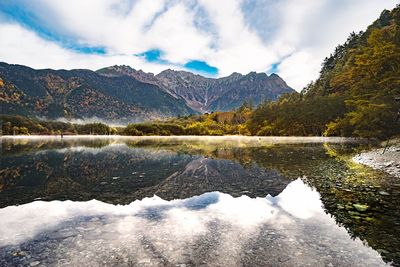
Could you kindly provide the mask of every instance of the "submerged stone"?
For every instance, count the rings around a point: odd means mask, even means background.
[[[359,211],[359,212],[363,212],[367,210],[369,207],[368,205],[358,204],[353,204],[353,207]]]
[[[374,221],[376,219],[369,217],[365,217],[364,220],[370,222]]]
[[[339,204],[337,204],[337,209],[344,209],[345,207],[343,205]]]
[[[387,250],[383,249],[377,249],[376,251],[380,253],[381,254],[389,254],[389,252]]]
[[[359,216],[362,215],[358,212],[354,211],[348,211],[348,215],[349,214],[352,216]]]
[[[391,195],[387,192],[383,191],[379,191],[379,194],[384,196],[388,196]]]

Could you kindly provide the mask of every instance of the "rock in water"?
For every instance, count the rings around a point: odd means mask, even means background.
[[[353,204],[353,207],[359,211],[360,212],[365,212],[369,207],[368,205],[358,204]]]

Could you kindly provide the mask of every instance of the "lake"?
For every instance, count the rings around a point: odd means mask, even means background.
[[[354,139],[328,138],[208,137],[166,137],[66,136],[64,137],[2,137],[1,142],[0,207],[0,266],[391,266],[400,266],[400,181],[395,177],[356,163],[351,158],[369,145]]]

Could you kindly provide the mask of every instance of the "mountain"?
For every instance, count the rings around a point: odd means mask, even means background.
[[[217,110],[228,110],[239,107],[245,101],[252,101],[256,105],[265,100],[275,100],[280,94],[293,91],[279,76],[253,72],[246,75],[235,73],[227,77],[218,79],[207,78],[187,72],[181,71],[166,70],[157,75],[135,70],[127,66],[114,66],[94,71],[82,69],[68,70],[58,70],[46,69],[36,70],[25,66],[0,63],[0,101],[2,114],[15,114],[53,119],[59,118],[74,119],[85,119],[94,118],[106,121],[124,123],[209,112]]]
[[[253,166],[246,168],[234,161],[222,159],[216,159],[204,157],[195,158],[181,170],[179,170],[168,177],[154,187],[149,189],[152,193],[164,199],[172,199],[185,198],[191,196],[188,194],[196,195],[200,195],[207,192],[221,191],[229,194],[235,197],[239,197],[244,194],[250,197],[264,197],[269,194],[274,197],[280,194],[287,186],[292,181],[273,170],[266,169]]]
[[[194,112],[187,106],[184,101],[175,98],[160,89],[155,85],[141,82],[129,76],[115,77],[106,77],[89,70],[54,70],[48,69],[36,70],[23,66],[0,63],[0,76],[3,86],[0,97],[3,114],[12,114],[31,115],[53,119],[63,117],[71,119],[80,118],[98,118],[107,121],[129,122],[155,118],[175,116]]]
[[[173,96],[179,99],[183,99],[190,108],[201,113],[216,111],[228,111],[240,107],[244,101],[250,101],[257,105],[266,100],[276,100],[281,94],[295,91],[288,86],[282,78],[275,74],[269,76],[264,73],[251,72],[245,76],[238,73],[232,73],[230,76],[216,79],[203,77],[203,76],[184,71],[166,70],[156,75],[150,73],[146,73],[141,70],[137,71],[127,66],[112,66],[96,71],[99,73],[108,77],[114,77],[128,75],[140,81],[157,85],[163,90]]]

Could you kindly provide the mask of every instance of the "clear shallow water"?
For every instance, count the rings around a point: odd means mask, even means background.
[[[217,266],[330,266],[384,266],[387,262],[399,266],[399,186],[394,177],[359,165],[349,160],[360,144],[333,139],[277,139],[241,138],[225,138],[72,138],[2,139],[0,210],[0,265],[74,265],[89,266],[108,265],[145,266],[196,266],[200,265]],[[367,209],[361,211],[358,205],[368,205]]]

